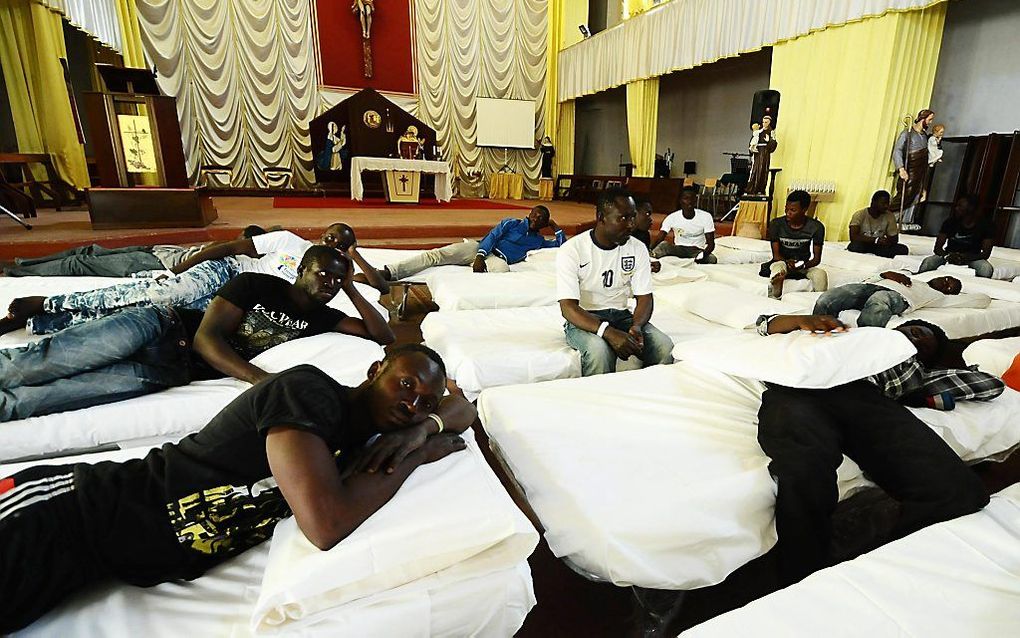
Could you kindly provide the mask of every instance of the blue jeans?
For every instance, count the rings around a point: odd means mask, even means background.
[[[837,287],[822,294],[816,302],[812,313],[836,316],[843,310],[857,309],[862,311],[858,320],[858,326],[884,327],[893,315],[901,315],[909,307],[903,296],[896,292],[873,284],[848,284]],[[919,282],[918,285],[926,285]]]
[[[582,330],[568,321],[564,325],[568,345],[580,353],[581,361],[582,377],[614,372],[616,368],[617,356],[606,340],[592,333]],[[650,323],[646,323],[642,330],[644,337],[644,345],[640,358],[645,366],[660,364],[668,364],[673,362],[672,351],[674,344],[668,336]],[[608,309],[588,311],[592,314],[609,323],[611,327],[627,332],[634,322],[631,312],[627,310]]]
[[[116,310],[130,306],[170,306],[204,310],[218,290],[240,271],[238,263],[234,257],[203,262],[176,276],[163,279],[141,279],[95,290],[50,296],[44,302],[44,312],[29,319],[27,329],[31,334],[48,334],[105,316]]]
[[[975,270],[976,277],[991,278],[994,273],[994,267],[989,261],[981,259],[969,262],[965,265]],[[928,257],[923,260],[918,272],[921,273],[934,270],[947,263],[946,257],[938,255],[934,255]]]
[[[188,364],[188,344],[176,313],[164,307],[126,308],[96,320],[75,326],[27,346],[0,350],[0,421],[7,421],[115,402],[190,382]]]
[[[5,271],[8,276],[18,277],[25,276],[82,276],[125,277],[135,273],[150,270],[162,269],[163,265],[148,247],[138,246],[110,249],[93,244],[67,250],[40,258],[22,259],[15,260],[18,266]]]

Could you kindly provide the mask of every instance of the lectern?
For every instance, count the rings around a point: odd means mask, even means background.
[[[217,215],[203,193],[197,191],[190,197],[183,196],[182,190],[195,190],[189,187],[175,98],[161,95],[152,72],[146,69],[122,68],[101,64],[97,66],[103,86],[103,91],[83,93],[92,145],[102,188],[91,188],[87,193],[93,226],[106,228],[207,226]],[[108,209],[116,201],[117,210]],[[132,212],[125,216],[125,206]]]

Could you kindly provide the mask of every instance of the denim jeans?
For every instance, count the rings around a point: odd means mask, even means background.
[[[135,246],[112,249],[93,244],[67,250],[40,258],[22,259],[15,260],[18,266],[5,271],[8,276],[18,277],[25,276],[80,276],[125,277],[138,272],[163,268],[161,261],[146,246]]]
[[[965,264],[974,270],[977,277],[990,278],[994,275],[994,267],[989,261],[981,259],[969,262]],[[934,270],[947,263],[945,256],[933,255],[923,260],[918,272],[921,273]]]
[[[674,256],[682,258],[697,258],[704,250],[694,246],[680,246],[672,244],[667,241],[662,241],[651,251],[651,257],[659,259],[666,256]],[[703,258],[703,263],[711,264],[715,264],[719,261],[714,255],[710,254]]]
[[[862,311],[858,320],[858,326],[885,327],[892,316],[903,314],[909,307],[904,297],[895,291],[872,284],[848,284],[837,287],[822,294],[816,302],[812,313],[836,316],[843,310],[857,309]]]
[[[178,275],[164,279],[141,279],[95,290],[50,296],[44,303],[44,313],[29,319],[27,329],[33,334],[48,334],[105,316],[119,309],[131,306],[170,306],[204,310],[218,290],[240,271],[238,263],[234,257],[203,262]]]
[[[425,251],[415,256],[388,266],[389,271],[393,280],[403,279],[414,275],[430,267],[446,265],[471,265],[478,252],[479,242],[474,240],[464,241]],[[493,254],[489,254],[485,260],[487,272],[509,272],[509,266],[505,260]]]
[[[568,345],[580,353],[581,360],[582,376],[610,373],[616,371],[617,355],[606,340],[596,335],[580,329],[568,321],[564,325]],[[650,323],[646,323],[642,330],[644,337],[644,347],[639,356],[645,366],[660,364],[668,364],[673,362],[672,351],[674,344],[670,338]],[[611,327],[627,332],[633,324],[633,316],[629,310],[608,309],[589,311],[590,313],[609,323]]]
[[[115,402],[190,382],[188,362],[188,344],[178,317],[171,309],[162,307],[137,307],[124,309],[96,320],[78,325],[26,346],[0,350],[0,422]]]

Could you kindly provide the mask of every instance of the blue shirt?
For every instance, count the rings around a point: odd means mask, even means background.
[[[562,230],[556,230],[554,239],[546,239],[538,232],[531,232],[528,219],[505,218],[479,242],[478,254],[484,257],[491,253],[501,257],[510,265],[524,260],[528,251],[544,248],[561,246],[565,240],[565,235]]]

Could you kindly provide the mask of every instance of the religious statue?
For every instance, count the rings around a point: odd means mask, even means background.
[[[665,162],[667,176],[671,174],[672,166],[675,160],[675,152],[672,151],[671,148],[667,147],[667,151],[663,154],[663,158]]]
[[[914,210],[919,201],[926,179],[929,158],[927,130],[936,115],[931,109],[922,109],[913,120],[912,124],[897,137],[892,153],[892,160],[896,170],[897,193],[890,203],[890,210],[899,215],[900,224],[906,224],[905,230],[914,229]],[[909,115],[905,120],[909,122]]]
[[[346,126],[338,127],[337,122],[331,121],[327,123],[327,132],[325,145],[316,159],[316,164],[319,169],[326,170],[339,171],[343,169],[343,154],[346,154]]]
[[[553,178],[552,165],[555,154],[555,148],[549,136],[544,136],[541,141],[539,146],[539,150],[541,154],[541,177],[546,178]]]
[[[398,156],[403,159],[420,159],[423,151],[426,139],[418,137],[418,132],[417,127],[411,125],[399,139],[397,144]]]
[[[752,133],[749,144],[749,150],[751,154],[752,162],[751,172],[745,193],[751,195],[764,194],[768,185],[770,160],[771,154],[777,149],[777,142],[772,126],[772,117],[766,114],[762,119],[760,127],[756,125],[752,126]]]
[[[371,44],[371,31],[373,19],[376,10],[374,5],[375,0],[353,0],[351,7],[352,11],[359,21],[361,29],[363,56],[363,75],[367,78],[372,78],[374,73],[373,66],[373,58]]]
[[[371,30],[373,15],[375,11],[374,0],[354,0],[352,3],[352,11],[358,18],[361,24],[362,38],[365,40],[371,40]]]
[[[935,164],[941,162],[943,157],[942,140],[944,136],[945,128],[944,124],[935,124],[932,129],[932,134],[928,141],[928,162],[929,168],[934,167]]]

